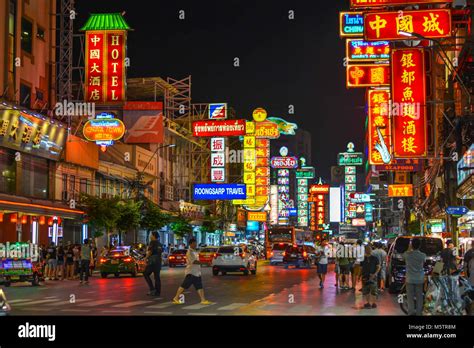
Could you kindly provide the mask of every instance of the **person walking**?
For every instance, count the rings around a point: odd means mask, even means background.
[[[79,245],[75,244],[73,247],[73,253],[74,271],[74,277],[72,278],[76,279],[79,277],[80,269],[80,250]]]
[[[174,304],[184,304],[184,301],[180,301],[180,298],[184,291],[188,289],[193,284],[201,300],[201,304],[206,305],[210,305],[214,303],[208,301],[205,297],[204,291],[202,283],[201,264],[198,253],[196,249],[197,245],[196,239],[192,238],[189,242],[189,248],[186,255],[186,261],[185,278],[182,284],[178,289],[173,301]]]
[[[406,251],[403,256],[406,266],[406,289],[408,305],[408,315],[416,315],[421,316],[423,309],[423,289],[425,277],[424,269],[424,265],[427,255],[420,251],[421,242],[420,239],[414,238],[411,242],[411,250]]]
[[[65,251],[62,245],[60,245],[57,250],[57,276],[60,281],[64,280],[65,276]]]
[[[472,285],[474,285],[474,241],[471,242],[471,247],[464,255],[464,265],[466,272],[466,274]]]
[[[330,251],[326,240],[323,240],[320,246],[318,247],[317,252],[317,256],[319,257],[317,265],[317,271],[320,281],[319,285],[322,290],[324,288],[324,284],[327,272],[328,262],[328,256]]]
[[[162,262],[162,247],[158,240],[158,232],[153,231],[150,236],[150,242],[148,246],[146,255],[147,263],[145,270],[143,273],[146,282],[148,283],[149,291],[147,295],[152,296],[160,296],[161,292],[161,283],[160,274]],[[152,281],[150,276],[153,272],[154,278],[154,284]]]
[[[66,252],[66,261],[65,259],[66,265],[66,279],[69,280],[73,280],[74,274],[74,257],[73,246],[71,245],[69,245]]]
[[[364,306],[364,309],[377,308],[376,302],[377,292],[377,275],[380,269],[379,261],[376,257],[372,255],[372,249],[368,244],[365,248],[365,252],[364,259],[360,264],[361,268],[362,286],[362,293],[365,298],[367,302]]]
[[[54,242],[51,242],[51,243],[47,250],[47,258],[48,270],[46,274],[46,279],[44,280],[57,280],[56,276],[57,266],[57,251]]]
[[[91,255],[92,253],[90,245],[88,239],[84,239],[84,243],[81,247],[80,258],[80,282],[81,286],[83,284],[88,285],[89,283],[88,279],[89,277],[89,269],[91,261]]]
[[[341,289],[344,290],[349,290],[350,288],[349,284],[350,270],[350,265],[349,258],[343,253],[339,255],[338,255],[337,259],[339,264],[340,279]]]
[[[375,242],[375,249],[372,253],[373,256],[377,257],[380,266],[380,270],[377,275],[377,279],[378,289],[382,293],[385,289],[386,268],[386,264],[387,254],[383,248],[383,244],[381,242],[377,242],[376,244]]]
[[[355,291],[357,284],[361,279],[361,264],[364,260],[363,243],[361,240],[357,240],[356,244],[354,245],[353,252],[353,256],[355,256],[352,262],[351,273],[352,286],[350,290]]]

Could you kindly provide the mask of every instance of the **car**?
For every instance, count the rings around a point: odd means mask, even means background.
[[[146,266],[146,258],[136,250],[132,250],[128,247],[118,247],[112,250],[111,250],[104,256],[99,258],[99,271],[102,278],[107,278],[108,274],[113,274],[118,277],[122,274],[130,274],[134,277],[136,277],[138,273],[143,273]]]
[[[281,243],[274,243],[272,247],[272,250],[270,254],[270,265],[280,264],[283,263],[283,254],[287,247],[292,245],[293,244],[280,242]]]
[[[230,272],[241,272],[245,275],[251,274],[255,275],[257,271],[257,261],[256,256],[252,253],[244,246],[221,246],[217,251],[212,262],[212,273],[215,277],[221,272],[223,276]]]
[[[283,254],[283,262],[286,269],[290,265],[294,265],[297,269],[301,266],[311,268],[311,265],[315,263],[316,257],[316,251],[314,247],[306,245],[288,245]]]
[[[199,252],[199,261],[203,264],[209,265],[210,266],[212,265],[212,261],[216,252],[217,252],[218,248],[219,247],[209,246],[207,247],[203,247]]]
[[[424,236],[398,236],[391,246],[388,253],[387,270],[387,275],[386,284],[388,285],[390,293],[396,293],[400,291],[405,282],[406,270],[406,266],[403,257],[403,253],[407,251],[411,240],[416,238],[421,240],[420,251],[426,254],[427,256],[424,266],[425,274],[430,275],[436,262],[441,260],[440,254],[443,249],[443,242],[441,238]]]
[[[24,282],[30,282],[32,286],[36,286],[40,285],[40,281],[44,281],[44,277],[41,264],[40,262],[36,262],[31,259],[5,258],[0,261],[0,281],[5,287],[9,287],[11,283]]]
[[[186,256],[187,250],[185,249],[174,249],[171,253],[168,258],[169,267],[172,268],[178,266],[185,266],[187,261]]]

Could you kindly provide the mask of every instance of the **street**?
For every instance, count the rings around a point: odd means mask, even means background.
[[[12,307],[12,315],[196,315],[398,315],[402,313],[396,301],[396,297],[385,292],[379,296],[377,309],[360,309],[363,304],[361,292],[339,291],[334,285],[334,274],[330,268],[324,289],[319,289],[319,282],[315,269],[285,269],[281,266],[271,266],[260,260],[257,275],[244,276],[236,273],[223,276],[212,276],[210,267],[203,267],[203,281],[207,299],[216,303],[208,306],[200,304],[196,291],[192,288],[185,292],[185,304],[177,305],[170,302],[184,277],[184,268],[172,268],[164,267],[161,273],[162,285],[162,297],[148,297],[146,284],[142,276],[134,278],[124,275],[118,278],[101,279],[97,273],[90,279],[90,285],[80,286],[78,281],[49,281],[38,288],[25,284],[15,284],[5,289],[6,295]]]

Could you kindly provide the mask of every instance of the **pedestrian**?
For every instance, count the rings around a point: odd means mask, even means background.
[[[320,246],[318,247],[317,252],[317,257],[319,258],[317,264],[317,271],[320,282],[319,284],[321,289],[324,288],[325,277],[326,277],[327,272],[328,260],[328,256],[330,251],[326,240],[323,240]]]
[[[458,260],[462,259],[458,256],[457,251],[454,246],[454,244],[452,240],[448,240],[446,243],[447,247],[441,251],[441,258],[444,264],[443,271],[444,274],[450,275],[457,270],[457,260]]]
[[[361,264],[364,260],[363,243],[361,240],[357,240],[356,244],[354,246],[353,254],[355,254],[351,269],[351,274],[352,284],[351,291],[355,291],[357,284],[361,279],[362,276],[361,271]]]
[[[368,244],[365,248],[365,252],[364,259],[360,265],[361,269],[362,287],[362,293],[365,298],[367,302],[363,307],[367,309],[373,308],[377,308],[376,302],[377,292],[377,275],[380,269],[379,261],[376,257],[372,255],[372,249]]]
[[[57,251],[54,242],[51,242],[51,243],[47,250],[47,256],[48,270],[46,274],[46,280],[57,280],[56,276],[57,260]]]
[[[466,274],[468,278],[470,278],[472,274],[474,277],[474,268],[470,267],[470,262],[473,258],[474,260],[474,240],[472,241],[471,242],[471,247],[464,255],[464,266],[466,270]]]
[[[383,248],[383,244],[380,242],[378,242],[373,245],[375,245],[375,249],[372,253],[372,255],[376,257],[379,261],[380,269],[377,276],[377,282],[379,291],[382,292],[385,290],[386,267],[386,264],[387,254]]]
[[[65,276],[64,277],[65,269],[65,251],[62,245],[60,245],[57,250],[57,276],[61,281],[64,280]]]
[[[83,284],[88,285],[89,283],[88,279],[89,277],[89,271],[91,260],[92,253],[90,245],[88,239],[84,239],[84,244],[81,245],[80,260],[80,284]]]
[[[337,258],[339,264],[340,282],[342,291],[343,290],[349,290],[350,288],[349,284],[350,270],[350,266],[349,259],[346,254],[344,249],[344,245],[342,245],[342,249]]]
[[[80,248],[78,244],[75,244],[73,248],[73,253],[74,271],[74,279],[76,279],[79,277],[80,269]]]
[[[338,288],[339,286],[340,271],[339,260],[338,254],[336,254],[335,261],[335,266],[334,270],[335,274],[335,287]],[[342,245],[343,244],[339,244],[336,250],[339,251],[339,249]]]
[[[202,283],[201,264],[199,260],[199,256],[196,249],[197,245],[196,239],[192,238],[189,242],[189,248],[186,254],[186,261],[185,278],[183,282],[180,287],[179,287],[175,296],[173,299],[173,303],[178,304],[184,304],[184,301],[180,301],[180,298],[184,291],[188,289],[193,284],[198,293],[201,300],[201,304],[206,305],[210,305],[214,303],[208,301],[205,297],[204,291]]]
[[[74,257],[73,246],[71,245],[70,244],[66,251],[66,279],[68,280],[72,280],[74,276]]]
[[[89,270],[89,276],[92,277],[93,275],[94,270],[95,270],[98,253],[97,247],[96,246],[94,242],[91,242],[91,260]]]
[[[411,241],[411,250],[406,251],[403,256],[406,266],[406,279],[405,283],[408,303],[408,315],[416,315],[421,316],[423,309],[423,289],[425,278],[424,265],[427,255],[420,251],[421,240],[417,238],[413,238]]]
[[[150,241],[147,249],[146,258],[147,262],[145,270],[143,274],[149,288],[148,296],[160,296],[161,292],[161,283],[160,274],[162,262],[162,247],[158,240],[158,232],[153,231],[150,236]],[[154,285],[150,276],[153,272],[154,278]]]

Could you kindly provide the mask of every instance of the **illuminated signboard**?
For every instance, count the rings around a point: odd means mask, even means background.
[[[403,158],[416,157],[422,157],[427,155],[427,138],[426,105],[426,92],[425,61],[423,49],[411,48],[407,49],[397,49],[392,52],[392,99],[394,105],[399,105],[399,113],[398,117],[393,117],[393,138],[394,156]]]
[[[352,226],[362,227],[366,226],[366,222],[365,219],[361,218],[354,218],[356,219],[352,219]]]
[[[226,178],[225,171],[226,160],[225,149],[225,138],[219,137],[211,138],[210,144],[211,152],[211,182],[225,182]]]
[[[364,18],[362,12],[340,12],[339,16],[340,20],[340,37],[362,37],[364,32]]]
[[[253,221],[266,222],[267,220],[267,213],[265,212],[248,212],[247,215],[247,220],[249,221]]]
[[[192,126],[193,130],[193,136],[198,137],[230,136],[242,136],[246,134],[246,120],[227,120],[215,121],[209,120],[211,121],[195,121]]]
[[[246,184],[194,184],[193,189],[193,200],[233,200],[246,199]]]
[[[361,8],[376,7],[391,6],[399,5],[422,4],[446,3],[452,3],[452,0],[350,0],[350,8]]]
[[[213,120],[226,119],[227,117],[227,104],[225,103],[212,103],[214,104],[209,104],[208,109],[208,118]]]
[[[322,225],[324,225],[326,221],[325,215],[326,211],[325,206],[326,208],[325,199],[326,196],[329,192],[329,185],[320,185],[323,186],[327,186],[327,193],[318,193],[312,192],[315,185],[312,185],[310,189],[310,196],[308,201],[312,202],[311,206],[310,219],[310,228],[312,231],[319,230],[323,230]]]
[[[106,104],[113,103],[119,103],[125,101],[125,67],[126,31],[122,30],[92,30],[85,33],[86,40],[85,43],[85,100],[89,102],[102,103]]]
[[[391,159],[391,137],[389,112],[390,90],[369,90],[367,94],[368,110],[368,133],[369,137],[368,148],[369,162],[371,165],[384,164],[390,163]]]
[[[276,139],[280,137],[280,132],[278,128],[278,125],[272,122],[268,121],[263,121],[265,122],[256,122],[255,125],[255,136],[258,138],[272,139]]]
[[[396,185],[389,185],[388,188],[388,196],[391,197],[413,197],[414,193],[413,192],[413,185],[411,184],[400,184]]]
[[[363,165],[363,153],[355,152],[345,152],[343,153],[339,153],[338,156],[338,165],[341,166],[352,166]]]
[[[0,108],[0,144],[1,146],[54,160],[59,160],[67,135],[67,128],[58,123],[52,123],[38,116],[12,109],[4,109]]]
[[[419,34],[427,38],[442,38],[451,36],[451,14],[450,10],[444,9],[433,9],[431,10],[404,10],[401,12],[396,11],[390,12],[374,12],[366,13],[364,19],[364,25],[365,29],[364,38],[369,41],[390,40],[397,40],[418,39],[415,37],[410,37],[405,34],[400,34],[400,32],[409,33],[414,33]]]
[[[271,160],[271,167],[277,169],[293,169],[298,167],[298,159],[295,157],[272,157]]]
[[[346,56],[349,61],[369,61],[390,60],[390,45],[388,41],[367,41],[356,39],[346,39]]]
[[[310,179],[314,179],[315,175],[315,172],[313,167],[309,167],[304,168],[301,168],[296,171],[296,178],[303,178]]]
[[[311,185],[309,190],[310,194],[329,194],[330,185],[324,185],[314,184],[316,185]]]
[[[86,139],[98,143],[115,141],[121,139],[125,132],[125,127],[122,121],[113,117],[113,115],[104,113],[96,116],[98,118],[94,119],[88,120],[85,124],[83,128],[83,134]]]
[[[369,87],[373,87],[390,86],[390,65],[386,64],[348,64],[346,70],[346,87],[350,88]]]
[[[266,119],[276,124],[277,124],[278,129],[280,134],[287,135],[294,135],[297,133],[295,133],[298,128],[297,124],[288,122],[285,120],[280,118],[274,117],[270,117]]]

